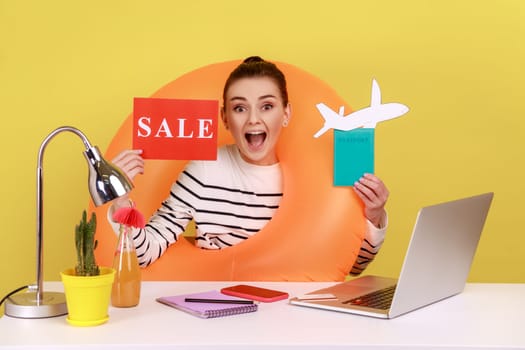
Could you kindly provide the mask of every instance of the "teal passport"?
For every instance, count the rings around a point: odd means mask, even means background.
[[[375,128],[359,128],[348,131],[334,130],[334,186],[351,186],[365,173],[374,173],[374,138]]]

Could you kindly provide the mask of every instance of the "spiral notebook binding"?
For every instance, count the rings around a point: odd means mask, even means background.
[[[204,318],[209,318],[229,316],[239,314],[253,312],[257,311],[259,305],[255,304],[250,304],[252,305],[245,305],[227,308],[224,309],[210,310],[205,311],[203,315]]]

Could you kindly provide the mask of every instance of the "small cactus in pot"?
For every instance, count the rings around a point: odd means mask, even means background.
[[[96,262],[94,252],[98,243],[95,239],[96,225],[96,216],[93,212],[89,221],[87,221],[87,214],[84,209],[82,216],[82,219],[75,229],[75,243],[77,254],[77,264],[75,267],[75,274],[78,276],[95,276],[100,274],[100,269]]]

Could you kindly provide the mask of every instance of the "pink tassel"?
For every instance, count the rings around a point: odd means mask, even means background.
[[[143,215],[134,207],[122,207],[116,211],[113,215],[113,220],[123,225],[129,226],[137,228],[144,228],[145,224],[145,220]]]

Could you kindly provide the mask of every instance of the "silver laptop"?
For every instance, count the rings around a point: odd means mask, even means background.
[[[493,196],[493,192],[479,195],[425,207],[419,211],[399,278],[395,279],[376,276],[364,276],[326,288],[314,291],[303,296],[291,298],[290,304],[383,318],[393,318],[462,292],[465,286],[473,259]]]

